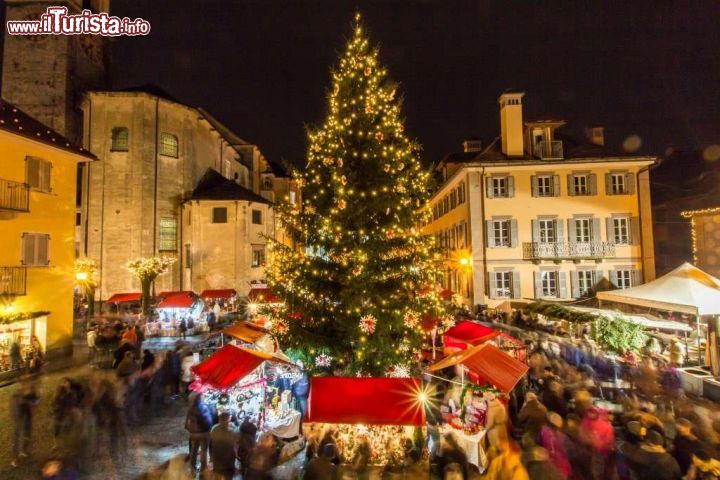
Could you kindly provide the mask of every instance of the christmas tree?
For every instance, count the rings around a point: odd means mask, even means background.
[[[284,305],[271,313],[269,326],[283,348],[300,356],[312,371],[342,372],[347,375],[407,375],[417,366],[422,330],[420,324],[424,315],[438,315],[442,307],[434,289],[437,277],[433,240],[421,234],[420,227],[426,218],[431,176],[418,161],[420,146],[405,136],[397,87],[388,80],[387,71],[378,61],[378,50],[370,45],[357,15],[352,36],[334,71],[326,116],[323,126],[309,132],[309,147],[306,169],[295,176],[301,187],[301,208],[278,207],[279,226],[294,243],[294,248],[272,241],[268,281],[272,289],[284,299]]]

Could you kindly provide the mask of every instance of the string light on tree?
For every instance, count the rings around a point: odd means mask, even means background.
[[[395,86],[388,78],[387,69],[379,62],[379,50],[371,46],[358,15],[353,26],[353,33],[332,72],[324,124],[308,133],[309,146],[305,171],[293,173],[301,187],[302,210],[279,205],[277,215],[280,226],[293,245],[306,245],[302,250],[272,240],[268,281],[271,288],[285,300],[285,309],[275,315],[287,319],[286,327],[270,329],[286,348],[293,349],[306,357],[308,365],[315,365],[315,356],[309,351],[324,352],[345,368],[344,374],[383,375],[395,365],[411,366],[412,355],[421,345],[417,320],[407,321],[405,312],[412,311],[416,320],[426,313],[442,315],[442,303],[436,294],[420,296],[415,293],[426,285],[436,285],[439,277],[432,239],[419,234],[416,227],[427,218],[431,176],[419,161],[420,147],[406,136]]]

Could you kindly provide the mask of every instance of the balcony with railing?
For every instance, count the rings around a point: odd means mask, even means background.
[[[26,183],[22,183],[4,179],[0,179],[0,210],[14,211],[19,212],[29,212],[29,185]]]
[[[3,266],[0,269],[0,295],[26,295],[27,291],[27,267]]]
[[[554,260],[571,259],[575,260],[586,259],[596,259],[611,258],[615,257],[615,244],[610,242],[553,242],[549,243],[537,242],[527,242],[523,244],[523,258],[526,260]]]
[[[560,159],[564,158],[563,153],[563,142],[558,140],[550,141],[543,140],[538,142],[534,145],[533,152],[534,156],[543,160]]]

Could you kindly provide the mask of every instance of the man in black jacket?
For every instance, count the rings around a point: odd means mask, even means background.
[[[209,408],[203,401],[201,395],[196,392],[192,392],[189,398],[189,404],[185,427],[189,434],[190,451],[189,460],[191,468],[195,471],[197,467],[197,460],[198,452],[200,455],[201,472],[207,468],[207,457],[210,431],[213,425],[213,419]]]
[[[681,480],[682,476],[679,465],[673,456],[666,452],[664,445],[664,437],[658,432],[650,429],[647,434],[646,441],[642,443],[639,449],[633,453],[629,461],[630,467],[639,479],[668,480]]]

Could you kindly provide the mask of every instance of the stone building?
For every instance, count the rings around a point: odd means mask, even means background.
[[[114,293],[138,290],[137,281],[122,267],[129,259],[158,255],[175,256],[178,260],[169,273],[157,279],[156,291],[213,288],[234,288],[242,295],[249,289],[249,281],[263,278],[263,266],[252,267],[253,242],[258,242],[257,236],[242,228],[252,223],[254,209],[260,209],[264,227],[271,228],[270,202],[259,195],[259,170],[267,168],[268,162],[256,146],[242,140],[206,111],[180,103],[156,87],[147,86],[123,91],[94,91],[87,94],[83,103],[85,143],[101,161],[91,165],[82,182],[88,193],[80,211],[78,234],[78,250],[99,263],[99,300],[104,300]],[[234,210],[228,206],[214,205],[213,200],[236,202],[248,200],[258,207]],[[221,185],[235,195],[230,198],[205,198],[209,191]],[[213,209],[226,209],[226,222],[222,228],[212,221]],[[233,224],[242,230],[234,233],[227,231]],[[231,258],[239,252],[247,252],[247,257]]]
[[[431,199],[432,219],[424,228],[425,233],[434,235],[443,256],[444,287],[456,292],[461,300],[468,305],[487,304],[494,307],[510,299],[568,299],[582,297],[599,288],[626,288],[655,278],[652,219],[648,169],[657,160],[651,156],[622,154],[605,146],[602,127],[588,128],[585,139],[579,140],[562,135],[559,130],[566,122],[559,120],[523,121],[522,92],[507,92],[500,96],[500,136],[484,147],[476,140],[465,142],[463,151],[446,155],[438,167],[443,182]]]
[[[213,169],[208,169],[190,196],[181,205],[182,278],[181,289],[200,292],[206,289],[234,288],[241,294],[246,294],[252,281],[264,281],[268,238],[274,237],[274,220],[271,202],[232,180],[226,178]]]

